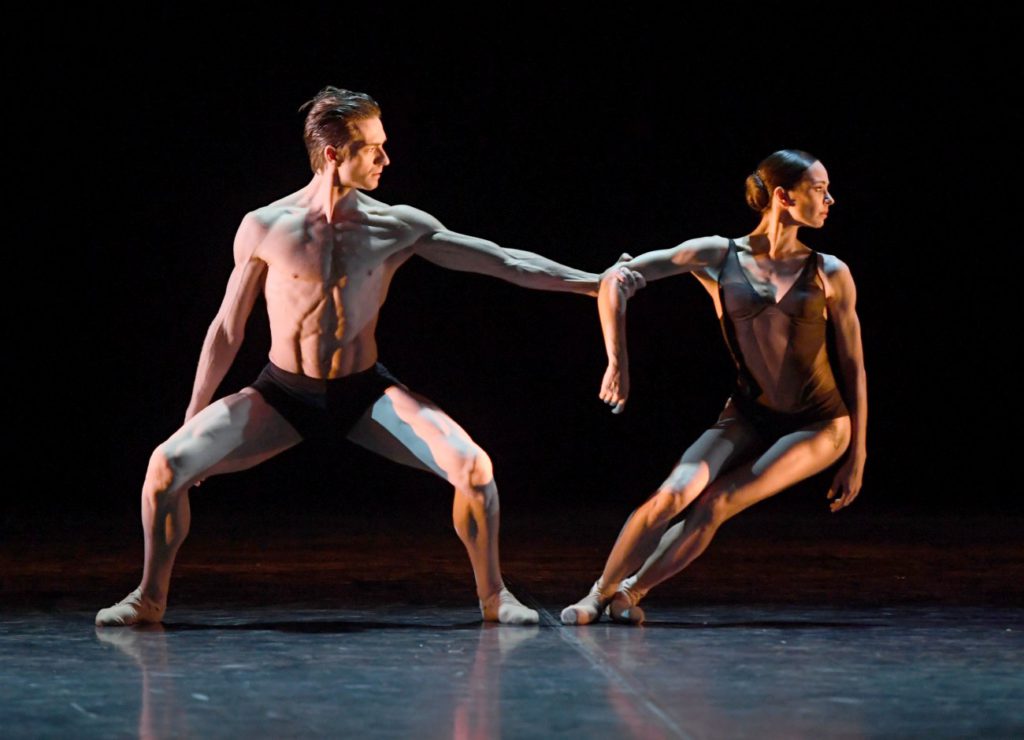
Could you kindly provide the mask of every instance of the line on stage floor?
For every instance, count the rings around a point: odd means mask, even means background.
[[[555,630],[562,640],[582,655],[589,664],[622,690],[634,696],[636,700],[663,728],[677,737],[684,738],[692,737],[681,729],[673,719],[655,703],[633,679],[618,670],[606,654],[584,643],[574,632],[578,630],[586,630],[589,626],[571,627],[565,626],[536,600],[529,591],[517,585],[514,590],[519,596],[520,600],[538,612],[542,625]],[[626,629],[643,629],[639,627],[622,627]]]

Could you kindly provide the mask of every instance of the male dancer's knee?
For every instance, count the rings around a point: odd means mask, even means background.
[[[151,456],[143,488],[143,495],[151,500],[153,504],[158,504],[177,488],[176,483],[179,477],[176,472],[173,458],[166,453],[163,448],[158,447]]]
[[[675,468],[669,477],[645,505],[646,522],[649,527],[665,526],[701,493],[708,480],[708,472],[707,465],[703,463],[682,463]]]
[[[450,473],[450,480],[456,488],[468,490],[481,490],[493,480],[493,467],[489,456],[479,447],[473,446],[459,452],[454,463],[454,468]]]
[[[463,493],[483,503],[488,510],[497,504],[497,496],[496,487],[492,485],[493,481],[493,466],[491,460],[485,451],[475,445],[466,448],[458,453],[452,468],[448,474],[449,480],[459,492]]]

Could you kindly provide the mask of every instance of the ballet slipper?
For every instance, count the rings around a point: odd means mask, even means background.
[[[645,621],[645,611],[637,605],[643,595],[632,588],[637,580],[636,576],[631,576],[622,582],[605,609],[605,613],[609,616],[611,620],[618,623],[640,625]]]
[[[162,619],[165,608],[142,594],[141,587],[136,589],[118,603],[100,610],[97,614],[95,620],[96,626],[128,626],[139,624],[159,623]]]
[[[607,601],[601,594],[602,582],[600,577],[593,585],[587,596],[575,603],[563,609],[560,616],[562,623],[568,625],[583,625],[598,621]]]
[[[524,605],[503,586],[498,593],[491,596],[485,601],[480,601],[480,608],[484,621],[497,622],[504,624],[527,625],[539,623],[539,616],[538,612]]]

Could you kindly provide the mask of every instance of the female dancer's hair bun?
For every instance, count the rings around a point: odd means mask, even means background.
[[[754,172],[747,177],[746,182],[746,202],[752,209],[758,212],[762,212],[767,209],[770,204],[770,194],[764,181],[758,173]]]
[[[764,159],[746,180],[746,202],[754,211],[765,212],[771,206],[771,194],[777,186],[787,190],[795,188],[808,168],[816,162],[817,158],[805,151],[792,149],[777,151]]]

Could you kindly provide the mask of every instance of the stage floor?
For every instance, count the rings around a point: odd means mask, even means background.
[[[503,537],[508,585],[543,616],[538,627],[506,627],[479,623],[466,558],[453,534],[399,528],[388,533],[327,526],[279,533],[275,539],[237,537],[210,521],[185,544],[164,625],[139,629],[94,628],[94,611],[119,599],[137,583],[141,550],[135,534],[101,545],[94,534],[28,543],[25,533],[1,554],[4,599],[0,609],[0,729],[2,737],[251,737],[580,738],[1024,737],[1024,622],[1020,575],[1024,557],[1005,526],[1002,537],[971,543],[939,525],[889,542],[885,533],[827,540],[796,523],[761,534],[766,520],[754,518],[646,602],[649,623],[640,628],[607,623],[567,628],[557,622],[560,607],[586,593],[607,543],[535,529]]]

